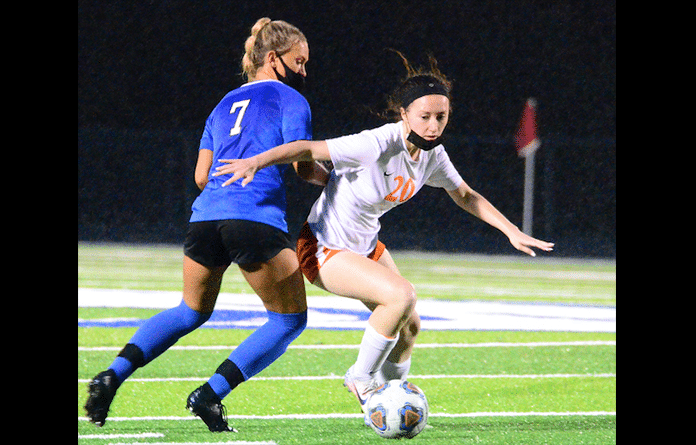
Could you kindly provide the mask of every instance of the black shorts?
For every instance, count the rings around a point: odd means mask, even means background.
[[[294,246],[288,234],[277,228],[266,224],[244,220],[217,220],[213,221],[190,222],[188,226],[184,247],[185,255],[197,262],[209,268],[224,266],[228,266],[233,262],[240,265],[269,261],[281,251],[287,247],[294,251]]]

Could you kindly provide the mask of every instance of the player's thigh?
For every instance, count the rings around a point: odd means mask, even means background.
[[[409,282],[388,267],[372,260],[348,251],[341,251],[325,262],[320,269],[315,284],[335,294],[360,300],[371,308],[381,305],[390,304],[411,292],[413,288]]]
[[[386,267],[401,277],[401,274],[398,268],[388,250],[385,248],[381,256],[377,261],[377,263],[382,265]],[[377,305],[373,303],[363,302],[370,311],[374,311]]]
[[[184,256],[183,267],[183,298],[188,307],[196,311],[204,313],[208,313],[213,312],[219,292],[221,286],[222,278],[227,266],[206,266],[192,259],[188,256]]]
[[[307,310],[306,295],[303,275],[300,270],[296,254],[293,250],[287,248],[282,250],[275,256],[268,261],[250,264],[240,265],[240,270],[247,281],[263,302],[266,309],[279,313],[299,313]]]
[[[218,223],[214,221],[201,221],[188,224],[184,245],[183,278],[183,299],[190,308],[200,312],[208,313],[213,311],[220,288],[223,275],[230,263],[229,259],[226,253],[218,232]]]
[[[391,270],[395,273],[401,276],[401,274],[398,268],[389,251],[385,248],[381,256],[377,261],[380,264],[386,267]]]

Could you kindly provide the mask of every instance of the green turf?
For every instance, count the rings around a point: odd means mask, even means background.
[[[113,418],[174,417],[180,420],[140,420],[108,421],[102,429],[78,419],[78,443],[99,445],[113,443],[209,443],[235,441],[272,441],[280,445],[385,443],[357,418],[274,419],[237,418],[233,416],[268,416],[306,414],[358,414],[358,405],[342,386],[341,376],[355,359],[362,331],[306,330],[292,345],[347,345],[345,349],[289,349],[281,358],[252,380],[243,384],[224,400],[232,423],[240,432],[236,434],[212,434],[184,409],[186,396],[208,378],[232,347],[251,334],[250,330],[200,329],[179,341],[176,346],[221,346],[215,350],[170,350],[138,372],[120,388],[109,415]],[[594,345],[508,346],[415,348],[410,379],[426,392],[432,416],[426,429],[412,441],[431,445],[472,444],[616,444],[616,415],[588,415],[592,412],[616,412],[616,344]],[[394,255],[402,272],[420,289],[418,298],[489,299],[512,301],[545,301],[615,305],[615,265],[608,263],[562,263],[468,259],[440,255],[421,259],[409,254]],[[181,252],[180,248],[78,245],[78,287],[89,287],[180,290]],[[418,340],[418,344],[530,343],[545,342],[616,341],[616,333],[477,331],[423,331]],[[87,380],[110,364],[118,351],[78,350],[78,418],[83,418]],[[78,328],[78,347],[122,347],[136,330],[132,328]],[[143,309],[78,308],[78,318],[131,317],[146,318],[159,311]],[[250,292],[238,272],[232,270],[226,274],[223,292]],[[95,438],[91,435],[136,434],[157,433],[165,437]],[[151,381],[155,378],[190,378],[194,381]],[[500,413],[543,413],[547,415],[505,416]],[[317,376],[317,380],[291,380],[279,378]],[[526,277],[522,271],[532,271],[533,278]],[[448,414],[477,417],[441,417]],[[581,416],[562,413],[587,413]]]
[[[320,445],[388,444],[369,429],[352,419],[284,420],[247,420],[241,425],[237,425],[239,434],[211,434],[200,421],[163,421],[149,422],[135,421],[107,423],[103,428],[97,429],[86,422],[78,422],[78,434],[136,434],[145,431],[163,432],[166,437],[153,439],[122,439],[100,440],[91,439],[77,440],[82,444],[99,445],[111,443],[186,442],[208,443],[234,441],[274,441],[281,445]],[[446,418],[431,418],[427,428],[409,443],[435,445],[473,444],[536,445],[607,445],[616,443],[616,416],[592,416],[588,417],[523,417],[503,418],[489,417],[456,419]]]
[[[393,252],[393,256],[403,276],[415,284],[419,297],[457,300],[472,299],[508,301],[539,301],[581,304],[616,305],[616,262],[602,261],[586,261],[554,260],[550,255],[544,258],[511,257],[502,262],[498,259],[479,256],[445,255],[420,255],[411,253]],[[110,288],[117,289],[171,290],[178,291],[182,289],[182,248],[171,246],[140,246],[136,248],[127,245],[109,244],[88,244],[78,243],[78,287]],[[221,291],[233,293],[254,293],[234,266],[225,275]],[[307,295],[328,295],[306,282]]]
[[[414,377],[410,379],[426,391],[432,413],[583,412],[616,412],[616,378],[601,375],[616,373],[615,345],[594,346],[537,346],[415,349],[413,357],[412,375],[455,374],[469,376],[432,379]],[[230,415],[279,415],[294,414],[357,413],[357,404],[342,386],[340,376],[355,358],[356,349],[305,350],[292,348],[276,362],[252,380],[240,386],[225,401]],[[472,443],[506,444],[511,443],[615,444],[615,416],[583,417],[554,416],[511,418],[431,418],[431,426],[415,439],[428,444]],[[127,381],[120,389],[112,408],[111,417],[169,416],[188,418],[183,402],[189,392],[201,384],[228,354],[227,350],[170,350],[146,367],[137,371],[132,378],[198,377],[197,381]],[[231,423],[241,430],[232,440],[272,440],[279,444],[376,443],[382,440],[360,425],[360,419],[291,420],[232,419]],[[575,333],[438,331],[422,333],[423,343],[517,343],[586,341],[590,340],[615,341],[615,334]],[[167,437],[147,440],[218,442],[221,436],[207,433],[203,424],[194,419],[169,422],[164,420],[107,422],[107,427],[98,430],[83,420],[78,422],[78,434],[96,434],[163,431]],[[179,345],[237,345],[250,331],[202,329],[183,339]],[[108,346],[126,342],[134,329],[80,328],[77,335],[82,346]],[[359,339],[360,331],[306,330],[294,345],[355,344]],[[88,379],[109,364],[115,355],[115,351],[79,351],[78,356],[78,379]],[[264,380],[269,377],[294,376],[333,376],[337,377],[310,381]],[[78,416],[84,416],[82,407],[86,398],[86,383],[78,381]],[[508,378],[504,375],[548,375],[553,374],[580,374],[576,377],[542,377]],[[86,438],[79,443],[108,443]]]
[[[559,342],[605,340],[616,340],[616,333],[569,332],[505,331],[422,331],[418,338],[418,343],[479,343],[502,342],[537,342],[550,341]],[[250,334],[252,330],[240,329],[199,329],[179,340],[178,345],[237,345]],[[78,328],[78,346],[122,346],[135,332],[137,328],[95,328]],[[361,331],[349,330],[335,331],[308,329],[294,341],[292,345],[307,345],[338,344],[355,345],[359,343],[363,335]],[[83,315],[85,319],[102,317],[104,312],[113,311],[115,315],[122,309],[96,308],[79,308],[78,313]],[[156,314],[159,310],[132,309],[139,318],[143,317],[137,311]],[[98,315],[92,316],[86,315],[93,311],[98,312]]]
[[[616,407],[613,395],[615,391],[615,379],[603,377],[494,379],[490,378],[444,379],[419,379],[415,377],[410,380],[426,392],[432,413],[511,412],[570,412],[615,411]],[[342,380],[278,381],[251,380],[235,390],[233,395],[225,399],[229,415],[270,415],[295,414],[356,413],[359,408],[357,402],[342,386]],[[162,382],[127,381],[119,390],[119,394],[112,406],[111,416],[137,417],[142,416],[188,416],[184,408],[186,395],[206,381],[197,382],[186,381]],[[78,416],[85,416],[80,407],[86,399],[85,384],[78,384]]]
[[[452,348],[437,349],[417,348],[413,354],[412,374],[540,374],[563,373],[616,373],[615,346],[538,346],[532,347]],[[229,355],[232,346],[240,343],[251,331],[231,330],[227,331],[200,329],[182,340],[177,345],[230,345],[230,350],[169,350],[157,360],[157,366],[150,366],[138,370],[134,377],[187,377],[196,376],[207,377],[210,369]],[[260,376],[324,375],[341,374],[354,362],[357,349],[308,350],[291,348],[285,354],[282,361],[271,365]],[[480,332],[470,336],[468,332],[452,331],[424,332],[418,343],[447,343],[456,342],[479,343],[514,340],[518,342],[555,341],[615,340],[615,334],[575,333],[546,333],[542,335],[525,335],[538,333],[516,333]],[[135,329],[79,328],[78,335],[81,345],[118,346],[125,344]],[[292,345],[335,344],[358,345],[362,333],[358,331],[327,331],[310,329],[305,331]],[[116,351],[80,351],[78,365],[78,378],[88,378],[111,363]],[[106,338],[115,331],[120,337],[101,342]]]

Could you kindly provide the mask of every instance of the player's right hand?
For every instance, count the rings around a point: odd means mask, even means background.
[[[232,177],[223,183],[222,187],[228,186],[238,180],[244,178],[241,183],[242,187],[244,187],[253,180],[255,174],[258,170],[258,166],[251,157],[247,159],[222,159],[218,161],[226,165],[216,167],[216,172],[212,175],[216,177],[223,175],[232,174]]]

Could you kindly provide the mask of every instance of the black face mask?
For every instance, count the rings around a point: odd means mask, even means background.
[[[283,66],[285,70],[286,76],[281,76],[278,71],[274,67],[273,69],[278,79],[285,84],[293,88],[297,91],[301,93],[305,86],[305,77],[295,72],[288,67],[279,55],[278,58]]]
[[[441,136],[434,140],[430,141],[423,138],[412,130],[411,130],[407,136],[407,140],[413,144],[418,148],[422,150],[427,151],[431,150],[437,146],[441,144],[444,138]]]

